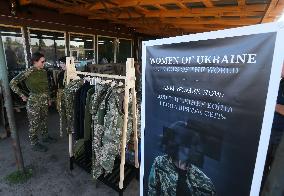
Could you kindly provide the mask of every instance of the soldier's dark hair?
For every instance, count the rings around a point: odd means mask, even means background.
[[[183,121],[178,121],[168,126],[170,127],[164,127],[163,131],[163,135],[161,139],[161,146],[164,152],[170,156],[174,159],[176,159],[178,152],[180,146],[190,147],[193,146],[200,146],[200,148],[202,148],[202,144],[201,139],[199,133],[195,130],[187,123]]]
[[[59,57],[58,61],[66,63],[66,60],[67,56],[64,56],[60,58]]]
[[[35,54],[34,52],[31,58],[32,65],[34,62],[40,61],[38,60],[41,58],[45,56],[43,54],[39,52],[35,52]]]

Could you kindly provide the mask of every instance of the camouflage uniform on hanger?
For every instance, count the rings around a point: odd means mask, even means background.
[[[62,70],[61,70],[58,75],[57,87],[56,98],[56,108],[59,114],[60,124],[60,136],[63,137],[63,128],[66,127],[66,114],[64,98],[63,91],[66,85],[66,71]]]
[[[61,111],[62,121],[61,119],[60,126],[61,131],[63,135],[63,133],[62,128],[63,130],[63,124],[66,124],[66,133],[69,134],[74,132],[74,106],[75,94],[78,89],[84,84],[83,80],[73,80],[65,87],[63,91],[63,96],[64,96],[61,100],[64,102],[60,104],[63,105],[65,105],[64,110],[65,108],[65,111]]]
[[[102,139],[105,131],[105,123],[104,121],[107,109],[107,106],[109,98],[112,92],[112,88],[108,88],[107,92],[104,97],[100,103],[96,114],[94,117],[94,130],[92,146],[93,148],[93,166],[92,170],[93,178],[96,179],[103,173],[103,169],[100,165],[99,158],[101,149],[103,145],[102,143]]]
[[[56,108],[59,114],[60,128],[60,137],[63,137],[63,128],[66,127],[66,118],[64,97],[63,93],[63,89],[57,89],[56,102]]]
[[[115,88],[109,98],[106,110],[106,114],[104,120],[104,134],[102,140],[102,146],[99,151],[99,155],[97,160],[103,168],[104,169],[106,173],[111,173],[113,168],[115,159],[118,154],[119,154],[121,147],[121,139],[124,119],[124,115],[122,111],[122,106],[119,99],[119,93],[123,93],[123,89],[119,88]]]
[[[93,171],[92,169],[93,178],[96,179],[104,173],[107,174],[112,172],[115,160],[117,156],[121,154],[122,140],[122,133],[124,121],[123,104],[124,93],[124,89],[119,87],[108,87],[108,90],[100,104],[94,119],[93,150]],[[132,113],[132,101],[130,93],[129,108],[128,119],[126,141],[133,140],[130,136],[133,132]]]

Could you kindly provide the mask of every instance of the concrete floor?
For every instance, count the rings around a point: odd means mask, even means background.
[[[23,108],[20,113],[15,113],[17,127],[20,137],[20,141],[25,165],[33,168],[33,177],[23,184],[15,185],[10,185],[5,182],[4,177],[14,171],[16,171],[16,167],[15,160],[10,138],[0,140],[0,195],[7,196],[57,196],[111,196],[118,195],[118,193],[98,181],[96,187],[90,175],[76,165],[72,173],[69,169],[68,140],[66,136],[63,138],[59,138],[59,115],[53,110],[49,112],[49,132],[51,136],[57,138],[58,142],[54,144],[48,145],[49,150],[45,153],[32,151],[29,143],[28,134],[28,124],[26,112]],[[134,178],[124,193],[124,195],[129,196],[139,195],[139,182]]]

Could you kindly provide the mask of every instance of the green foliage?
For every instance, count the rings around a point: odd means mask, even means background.
[[[4,179],[10,184],[19,184],[24,183],[29,179],[32,177],[32,169],[27,169],[24,171],[18,171],[20,170],[10,173],[12,174],[7,175]]]

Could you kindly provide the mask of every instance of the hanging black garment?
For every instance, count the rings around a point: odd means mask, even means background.
[[[63,70],[62,69],[58,75],[58,88],[63,89],[65,87],[64,80],[65,71]]]
[[[75,116],[74,121],[74,128],[75,130],[74,139],[77,140],[84,138],[84,122],[85,108],[87,93],[90,88],[92,88],[92,86],[87,82],[83,84],[83,86],[76,92],[75,99],[75,103],[74,112]]]

